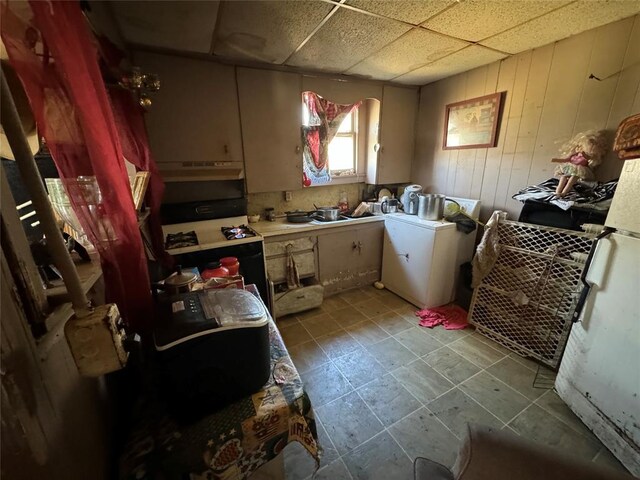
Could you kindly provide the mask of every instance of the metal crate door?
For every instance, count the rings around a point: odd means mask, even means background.
[[[571,328],[573,311],[581,289],[580,278],[584,265],[583,261],[593,242],[593,236],[565,230],[502,220],[498,225],[500,253],[491,271],[474,291],[469,321],[483,334],[521,355],[535,359],[553,368],[558,367]]]

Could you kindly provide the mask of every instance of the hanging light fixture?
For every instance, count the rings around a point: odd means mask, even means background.
[[[139,67],[132,67],[131,72],[122,76],[118,83],[122,87],[137,93],[140,105],[146,109],[152,105],[152,101],[148,94],[159,91],[160,87],[160,80],[158,74],[148,73],[143,73]]]

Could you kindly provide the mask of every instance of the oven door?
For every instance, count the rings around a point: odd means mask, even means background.
[[[240,265],[240,273],[244,278],[245,284],[255,284],[264,302],[268,305],[268,289],[266,279],[266,274],[262,241],[241,244],[182,254],[174,256],[176,263],[185,267],[197,267],[201,272],[208,263],[219,260],[220,258],[232,256],[238,258]]]

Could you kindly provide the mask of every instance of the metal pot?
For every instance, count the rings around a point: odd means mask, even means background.
[[[172,295],[190,292],[197,281],[197,276],[191,272],[182,272],[181,266],[177,266],[176,272],[171,275],[164,280],[163,283],[156,285],[158,288],[164,290],[167,294]]]
[[[339,219],[339,215],[340,211],[338,207],[318,207],[316,211],[313,215],[323,221],[335,221]]]
[[[427,194],[423,195],[420,195],[418,205],[418,217],[424,220],[433,220],[431,221],[441,220],[444,216],[444,209],[445,195],[431,194]]]

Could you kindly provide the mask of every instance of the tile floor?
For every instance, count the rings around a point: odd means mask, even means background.
[[[424,456],[451,467],[468,422],[504,428],[539,442],[598,463],[623,468],[552,390],[532,387],[537,365],[520,357],[472,330],[448,331],[440,327],[430,330],[417,326],[414,307],[390,292],[367,287],[325,299],[322,308],[279,319],[277,323],[289,351],[304,381],[318,419],[319,440],[323,450],[320,469],[313,478],[337,480],[346,479],[413,479],[412,463],[415,456]],[[314,471],[314,462],[302,447],[295,443],[285,449],[285,470],[287,480],[309,479]]]

